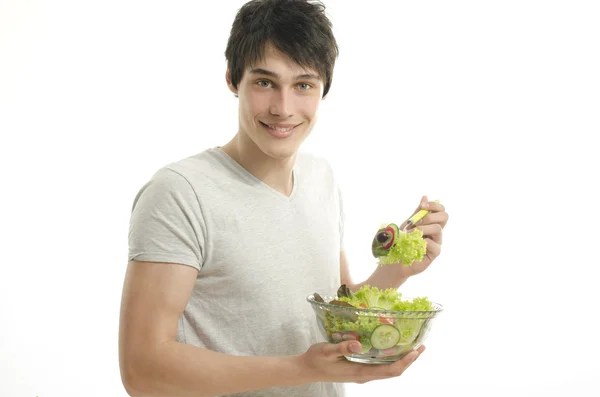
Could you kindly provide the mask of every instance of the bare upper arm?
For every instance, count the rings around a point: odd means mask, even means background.
[[[191,295],[198,272],[195,268],[184,265],[164,263],[131,261],[128,265],[123,288],[119,329],[119,350],[121,362],[133,360],[151,347],[176,338],[179,317],[185,308]]]

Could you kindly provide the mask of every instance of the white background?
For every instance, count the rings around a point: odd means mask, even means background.
[[[348,396],[383,395],[538,396],[557,395],[598,396],[599,317],[599,162],[597,138],[600,128],[600,13],[595,1],[426,1],[416,2],[327,0],[341,52],[330,97],[322,103],[319,122],[303,150],[327,156],[336,169],[344,191],[347,214],[347,244],[354,278],[362,280],[375,268],[369,249],[373,231],[381,222],[400,221],[413,212],[423,194],[442,201],[450,215],[442,254],[430,268],[401,287],[405,295],[424,295],[446,306],[427,343],[428,351],[400,378],[347,387]],[[69,1],[1,0],[0,5],[0,155],[1,168],[0,395],[20,397],[125,396],[118,370],[117,339],[120,296],[126,262],[129,213],[135,193],[160,166],[225,142],[237,131],[237,101],[226,88],[224,50],[231,23],[242,1]]]

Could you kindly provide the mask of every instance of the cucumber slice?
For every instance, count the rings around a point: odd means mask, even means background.
[[[395,241],[397,235],[395,234],[395,230],[391,227],[386,227],[384,231],[387,234],[388,238],[382,245],[382,249],[389,250]]]
[[[385,230],[391,237],[390,241],[383,245],[382,247],[387,250],[391,249],[391,247],[395,244],[398,239],[399,235],[399,229],[397,225],[392,223],[388,225],[385,229]]]
[[[400,234],[399,228],[395,223],[390,223],[385,227],[378,230],[372,242],[372,253],[375,258],[383,257],[388,255],[391,248],[396,242]]]
[[[396,239],[398,237],[400,232],[399,233],[399,228],[396,224],[392,223],[387,226],[388,227],[393,228]]]
[[[379,326],[374,329],[371,335],[371,343],[373,347],[377,349],[382,350],[388,349],[394,346],[399,342],[400,338],[400,334],[398,330],[393,326],[388,324],[384,324]]]

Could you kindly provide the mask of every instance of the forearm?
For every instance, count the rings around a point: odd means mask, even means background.
[[[402,264],[393,264],[391,265],[378,266],[368,279],[362,282],[354,284],[348,287],[353,291],[356,291],[366,284],[377,287],[381,289],[393,288],[398,289],[408,278]]]
[[[226,395],[250,390],[299,385],[312,382],[303,373],[295,356],[277,357],[252,357],[228,355],[172,341],[163,344],[152,352],[147,351],[142,357],[132,358],[132,362],[125,366],[129,370],[124,382],[129,394],[135,397],[165,397],[169,396],[188,397],[204,397]]]

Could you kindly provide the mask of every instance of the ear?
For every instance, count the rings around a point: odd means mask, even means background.
[[[231,76],[230,71],[228,68],[226,71],[226,80],[228,87],[231,92],[237,96],[238,92],[238,91],[231,81]]]

